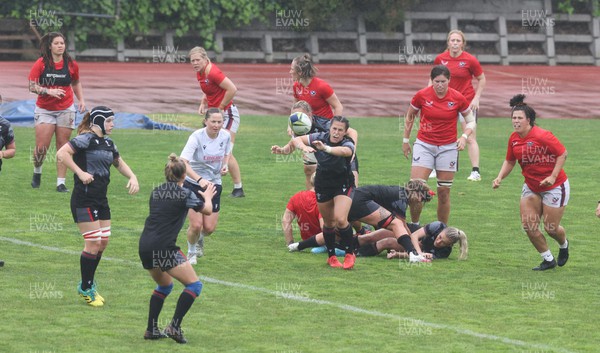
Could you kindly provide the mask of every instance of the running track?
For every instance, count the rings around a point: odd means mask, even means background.
[[[108,63],[80,62],[80,73],[87,106],[106,105],[117,111],[136,113],[196,113],[201,93],[190,64],[146,63]],[[580,66],[505,66],[485,65],[484,69],[488,83],[482,97],[479,117],[506,117],[509,113],[508,101],[512,95],[523,92],[528,95],[527,101],[535,108],[540,118],[600,118],[600,105],[598,101],[600,89],[600,67]],[[404,114],[414,93],[426,85],[431,65],[374,65],[320,64],[318,75],[330,83],[344,106],[344,115],[351,117],[379,116],[390,117]],[[235,101],[242,115],[287,115],[292,102],[289,64],[217,64],[236,85],[238,89]],[[0,93],[5,101],[32,99],[36,98],[27,91],[27,77],[33,62],[0,62]]]

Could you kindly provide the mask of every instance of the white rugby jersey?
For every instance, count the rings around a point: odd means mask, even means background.
[[[231,154],[231,137],[229,132],[224,129],[220,130],[218,135],[215,139],[209,138],[205,127],[194,132],[189,138],[181,154],[181,158],[188,160],[193,170],[203,178],[215,184],[222,184],[220,171],[222,167],[222,163],[225,156]],[[189,178],[185,177],[190,181],[196,183]]]

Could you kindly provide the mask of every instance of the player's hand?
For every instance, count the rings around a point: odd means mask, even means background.
[[[327,147],[326,146],[322,141],[317,141],[319,140],[315,141],[311,144],[313,145],[315,149],[323,151],[321,150],[323,150]]]
[[[397,251],[393,250],[389,250],[387,254],[387,259],[391,259],[400,257],[399,256],[399,253]]]
[[[540,186],[545,187],[552,186],[556,182],[556,178],[551,176],[549,176],[540,182]]]
[[[500,185],[502,180],[500,177],[497,177],[497,178],[493,180],[492,187],[493,189],[497,189]]]
[[[428,253],[424,252],[426,253],[422,253],[418,254],[421,255],[426,259],[432,260],[433,258],[433,254],[429,253]]]
[[[79,100],[78,105],[78,112],[83,113],[85,110],[85,103],[83,99],[81,100]]]
[[[279,146],[277,145],[275,145],[271,147],[271,153],[274,154],[281,154],[283,153],[283,149]]]
[[[460,136],[456,143],[458,151],[460,151],[464,150],[465,146],[466,146],[467,140],[464,136]]]
[[[206,112],[206,107],[204,103],[202,103],[199,105],[198,112],[200,115],[204,115]]]
[[[215,186],[212,182],[207,182],[204,188],[203,187],[204,191],[200,190],[199,189],[198,194],[202,196],[205,200],[212,200],[213,196],[215,195],[217,191]]]
[[[596,210],[596,216],[600,218],[600,203],[599,203]]]
[[[227,175],[228,171],[228,167],[229,166],[225,165],[221,168],[220,174],[223,176]]]
[[[126,186],[130,195],[136,194],[139,190],[139,184],[137,179],[135,175],[133,175],[129,180]]]
[[[412,153],[411,147],[409,143],[403,143],[402,146],[403,153],[406,159],[408,159],[410,154]]]
[[[58,88],[54,88],[56,89],[49,89],[47,90],[47,94],[51,96],[56,98],[61,99],[65,96],[66,93],[64,89]]]
[[[94,181],[94,179],[93,175],[82,171],[81,173],[77,174],[77,175],[84,185],[87,185]]]
[[[479,100],[478,98],[474,98],[471,103],[469,108],[471,109],[473,113],[476,113],[479,107]]]

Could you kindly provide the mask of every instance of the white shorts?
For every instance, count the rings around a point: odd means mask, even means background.
[[[303,156],[303,161],[305,165],[316,165],[317,163],[317,161],[314,153],[310,152],[312,153],[304,153]]]
[[[74,105],[71,105],[70,107],[64,110],[54,111],[47,110],[36,106],[34,112],[34,125],[36,126],[39,124],[50,124],[71,129],[75,129],[75,117],[76,111]]]
[[[426,143],[418,139],[417,139],[413,146],[413,155],[412,166],[418,166],[440,171],[447,171],[456,172],[458,169],[458,151],[456,143],[451,143],[446,145],[438,146]]]
[[[236,106],[232,104],[225,112],[223,128],[232,132],[237,133],[240,123],[240,117],[239,112]]]
[[[521,198],[525,198],[534,195],[539,195],[542,199],[543,204],[547,206],[555,208],[559,208],[567,205],[570,197],[570,185],[568,179],[564,183],[550,190],[538,193],[533,192],[526,184],[523,185]]]

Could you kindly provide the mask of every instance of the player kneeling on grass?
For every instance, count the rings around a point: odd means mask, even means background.
[[[135,175],[120,155],[113,141],[108,137],[112,132],[114,125],[114,114],[112,110],[104,106],[97,106],[85,115],[78,127],[78,135],[60,148],[57,153],[57,161],[74,172],[74,188],[71,197],[71,210],[73,218],[83,236],[85,243],[80,259],[81,275],[82,280],[78,287],[78,291],[88,304],[95,307],[104,306],[104,298],[98,294],[94,277],[102,255],[108,244],[111,233],[111,212],[107,197],[108,186],[110,182],[110,166],[114,165],[119,172],[128,179],[127,187],[130,195],[139,192],[138,182]]]
[[[179,343],[187,343],[180,326],[183,318],[201,292],[202,285],[191,265],[176,244],[176,239],[185,221],[189,209],[207,215],[212,214],[212,199],[216,192],[214,184],[208,183],[204,191],[198,190],[199,197],[192,191],[183,187],[186,174],[186,164],[174,154],[170,154],[165,170],[166,182],[155,188],[151,195],[149,203],[150,212],[145,222],[144,228],[139,243],[139,255],[144,268],[148,270],[152,278],[158,285],[151,295],[147,329],[143,338],[152,340],[169,337]],[[158,327],[158,318],[165,299],[170,293],[173,287],[173,277],[182,283],[185,287],[178,300],[174,315],[169,325],[161,332]]]

